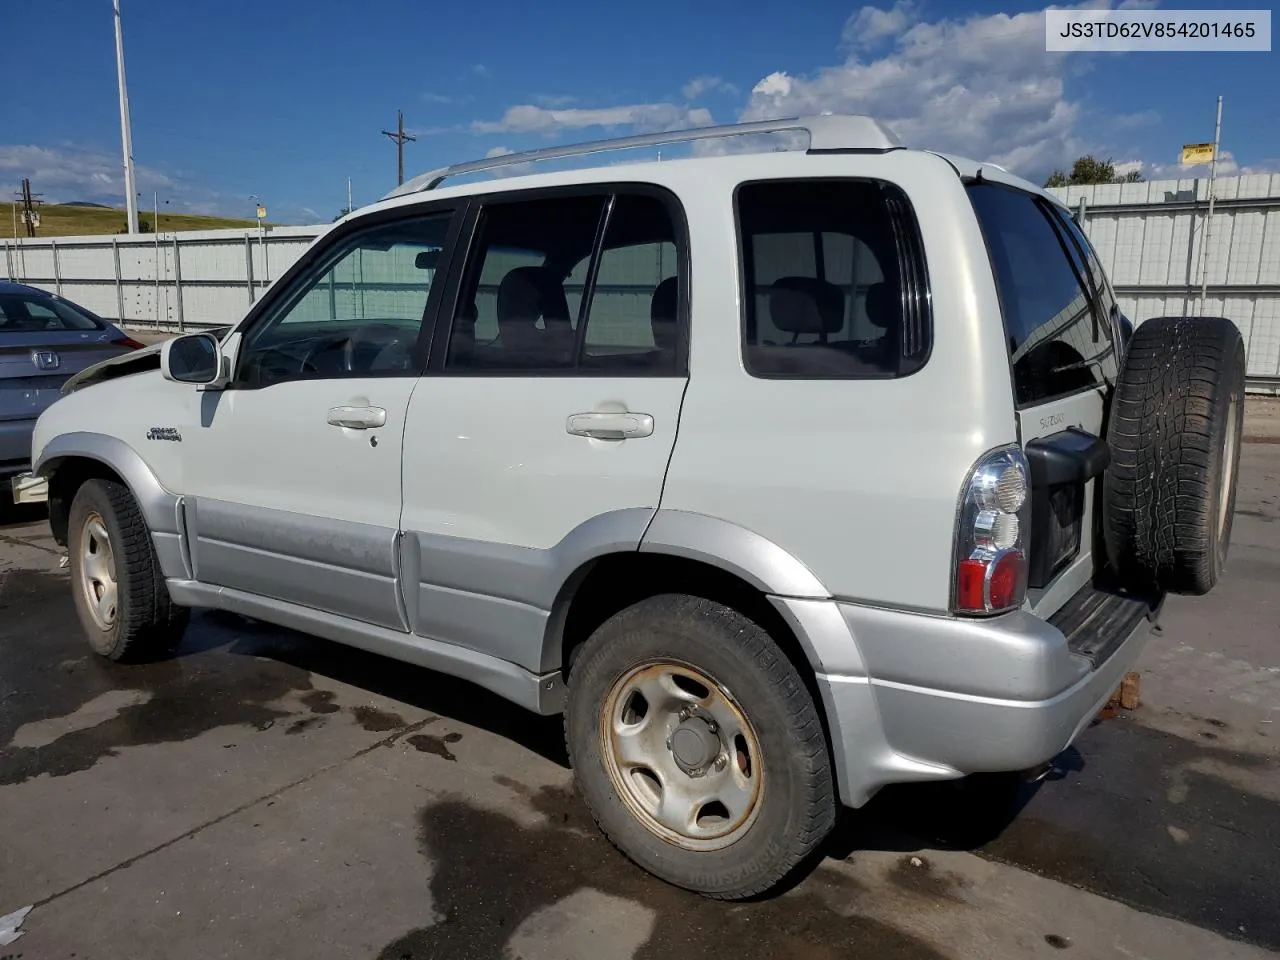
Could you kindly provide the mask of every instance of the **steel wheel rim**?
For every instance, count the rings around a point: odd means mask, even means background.
[[[1230,506],[1230,494],[1234,486],[1236,434],[1236,421],[1239,400],[1232,398],[1228,410],[1226,434],[1223,445],[1223,459],[1222,480],[1219,492],[1218,540],[1220,555],[1225,546],[1222,542],[1227,523]]]
[[[602,757],[617,795],[635,819],[658,838],[689,851],[721,850],[740,839],[752,826],[760,810],[764,775],[759,742],[754,729],[727,689],[701,670],[676,660],[653,660],[632,668],[615,680],[604,699],[600,719]]]
[[[90,513],[82,529],[79,547],[79,572],[80,588],[88,611],[97,626],[104,631],[109,631],[115,624],[118,612],[118,591],[114,558],[110,537],[103,519],[98,513]]]

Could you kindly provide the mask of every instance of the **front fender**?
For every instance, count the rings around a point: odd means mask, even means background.
[[[118,438],[91,432],[73,432],[54,436],[41,449],[33,465],[33,473],[52,481],[61,466],[71,460],[87,460],[102,464],[119,476],[128,487],[137,502],[153,538],[162,571],[166,577],[190,577],[182,544],[183,523],[181,497],[166,489],[136,451]]]

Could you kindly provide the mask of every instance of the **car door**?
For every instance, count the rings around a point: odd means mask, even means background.
[[[565,578],[591,555],[636,548],[659,502],[687,379],[681,302],[688,282],[684,219],[676,198],[652,188],[603,189],[592,192],[499,196],[478,203],[469,216],[470,252],[451,285],[452,308],[438,317],[429,370],[410,400],[404,462],[403,562],[408,613],[415,633],[469,647],[537,671],[559,667],[543,662],[542,641],[549,611]]]
[[[236,351],[234,379],[228,389],[203,393],[199,424],[183,442],[189,446],[186,519],[196,579],[392,628],[406,628],[398,597],[396,545],[401,504],[402,437],[409,400],[425,360],[422,325],[439,298],[436,272],[450,239],[455,213],[447,209],[399,216],[364,228],[353,225],[335,237],[251,322]]]

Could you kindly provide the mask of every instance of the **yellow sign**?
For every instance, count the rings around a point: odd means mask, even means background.
[[[258,219],[265,219],[267,212],[265,206],[259,205],[256,211],[256,215]]]
[[[1183,165],[1196,165],[1212,163],[1215,146],[1211,143],[1199,143],[1183,145],[1180,162]]]

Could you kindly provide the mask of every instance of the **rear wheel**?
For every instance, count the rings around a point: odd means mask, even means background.
[[[728,607],[695,597],[666,595],[644,600],[609,619],[587,641],[570,674],[566,737],[579,787],[595,819],[612,842],[642,867],[666,881],[716,898],[739,899],[763,893],[805,864],[834,825],[836,808],[828,753],[816,706],[794,666],[761,627]]]
[[[142,660],[165,653],[180,641],[188,619],[188,611],[173,604],[155,556],[151,537],[136,502],[127,488],[113,481],[94,479],[85,482],[76,493],[69,513],[68,550],[74,602],[81,624],[94,651],[112,660]]]
[[[1125,586],[1197,595],[1210,591],[1224,570],[1231,532],[1244,410],[1245,356],[1241,335],[1231,320],[1211,317],[1164,317],[1146,321],[1135,329],[1115,393],[1107,437],[1113,458],[1104,478],[1104,530],[1108,556]]]

